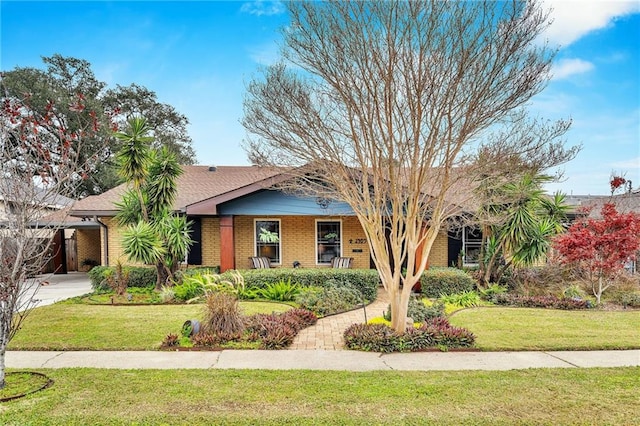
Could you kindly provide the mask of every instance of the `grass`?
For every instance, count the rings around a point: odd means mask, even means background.
[[[512,371],[418,372],[364,372],[233,370],[120,370],[82,369],[41,370],[56,381],[53,387],[25,398],[2,404],[0,411],[0,425],[78,425],[163,424],[208,425],[215,424],[312,425],[451,424],[634,424],[640,416],[640,406],[637,402],[637,387],[640,368],[536,369]]]
[[[185,320],[202,318],[203,305],[172,305],[118,306],[71,304],[61,303],[34,309],[23,323],[21,329],[9,345],[9,350],[149,350],[158,349],[165,336],[170,333],[179,333]],[[291,309],[289,305],[265,302],[240,302],[240,306],[245,314],[281,312]]]
[[[49,378],[43,375],[37,373],[26,371],[14,371],[6,373],[5,379],[5,387],[0,390],[0,400],[8,399],[38,391],[49,384]]]
[[[482,350],[493,351],[516,350],[594,350],[617,349],[640,349],[640,310],[623,311],[575,310],[570,311],[547,309],[514,308],[493,307],[461,310],[450,317],[450,322],[454,325],[467,328],[476,335],[476,346]]]

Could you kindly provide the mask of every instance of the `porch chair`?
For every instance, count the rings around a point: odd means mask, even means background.
[[[333,268],[342,269],[346,269],[351,268],[351,266],[353,258],[351,257],[335,257],[331,259],[331,267]]]
[[[252,269],[267,269],[271,268],[270,259],[267,257],[257,257],[253,256],[249,258]]]

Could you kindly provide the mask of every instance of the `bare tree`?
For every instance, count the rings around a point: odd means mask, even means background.
[[[49,103],[44,114],[40,114],[30,107],[28,101],[4,95],[1,100],[0,121],[0,389],[5,387],[5,352],[8,344],[18,331],[22,322],[34,305],[34,276],[39,275],[52,256],[52,236],[60,227],[65,215],[64,210],[57,212],[54,223],[50,218],[52,212],[60,208],[62,199],[73,196],[73,188],[80,184],[98,159],[95,155],[80,163],[81,148],[85,140],[92,139],[99,133],[99,121],[95,114],[86,110],[83,95],[78,95],[70,105],[59,106]],[[69,130],[68,117],[85,117],[83,126]]]
[[[291,24],[284,32],[283,54],[286,61],[268,68],[248,85],[243,123],[250,135],[245,147],[253,163],[291,167],[296,189],[349,203],[365,232],[376,268],[391,299],[392,325],[397,331],[404,331],[411,290],[427,266],[428,255],[437,236],[449,218],[459,215],[461,207],[473,194],[473,188],[503,167],[494,162],[492,170],[484,160],[500,153],[515,158],[546,167],[571,158],[572,150],[564,151],[555,131],[537,132],[546,137],[518,139],[519,130],[532,125],[520,108],[545,87],[554,51],[533,42],[548,25],[548,16],[535,1],[473,1],[288,2]],[[499,135],[492,140],[486,139],[489,134]]]

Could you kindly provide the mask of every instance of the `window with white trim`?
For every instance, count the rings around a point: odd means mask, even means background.
[[[316,264],[330,264],[332,258],[341,256],[341,221],[332,221],[316,220]]]
[[[281,263],[281,250],[280,227],[280,220],[276,219],[257,219],[254,221],[255,249],[255,255],[261,257],[268,257],[272,263],[279,264]]]

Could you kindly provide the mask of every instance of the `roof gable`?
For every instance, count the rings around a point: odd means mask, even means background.
[[[280,174],[280,170],[276,169],[253,166],[220,166],[216,167],[202,166],[183,166],[183,174],[179,177],[177,182],[178,190],[174,210],[186,211],[187,206],[248,186]],[[127,184],[122,184],[102,194],[88,197],[76,202],[70,214],[78,216],[102,215],[106,216],[115,215],[116,211],[115,203],[120,201],[127,188]]]

